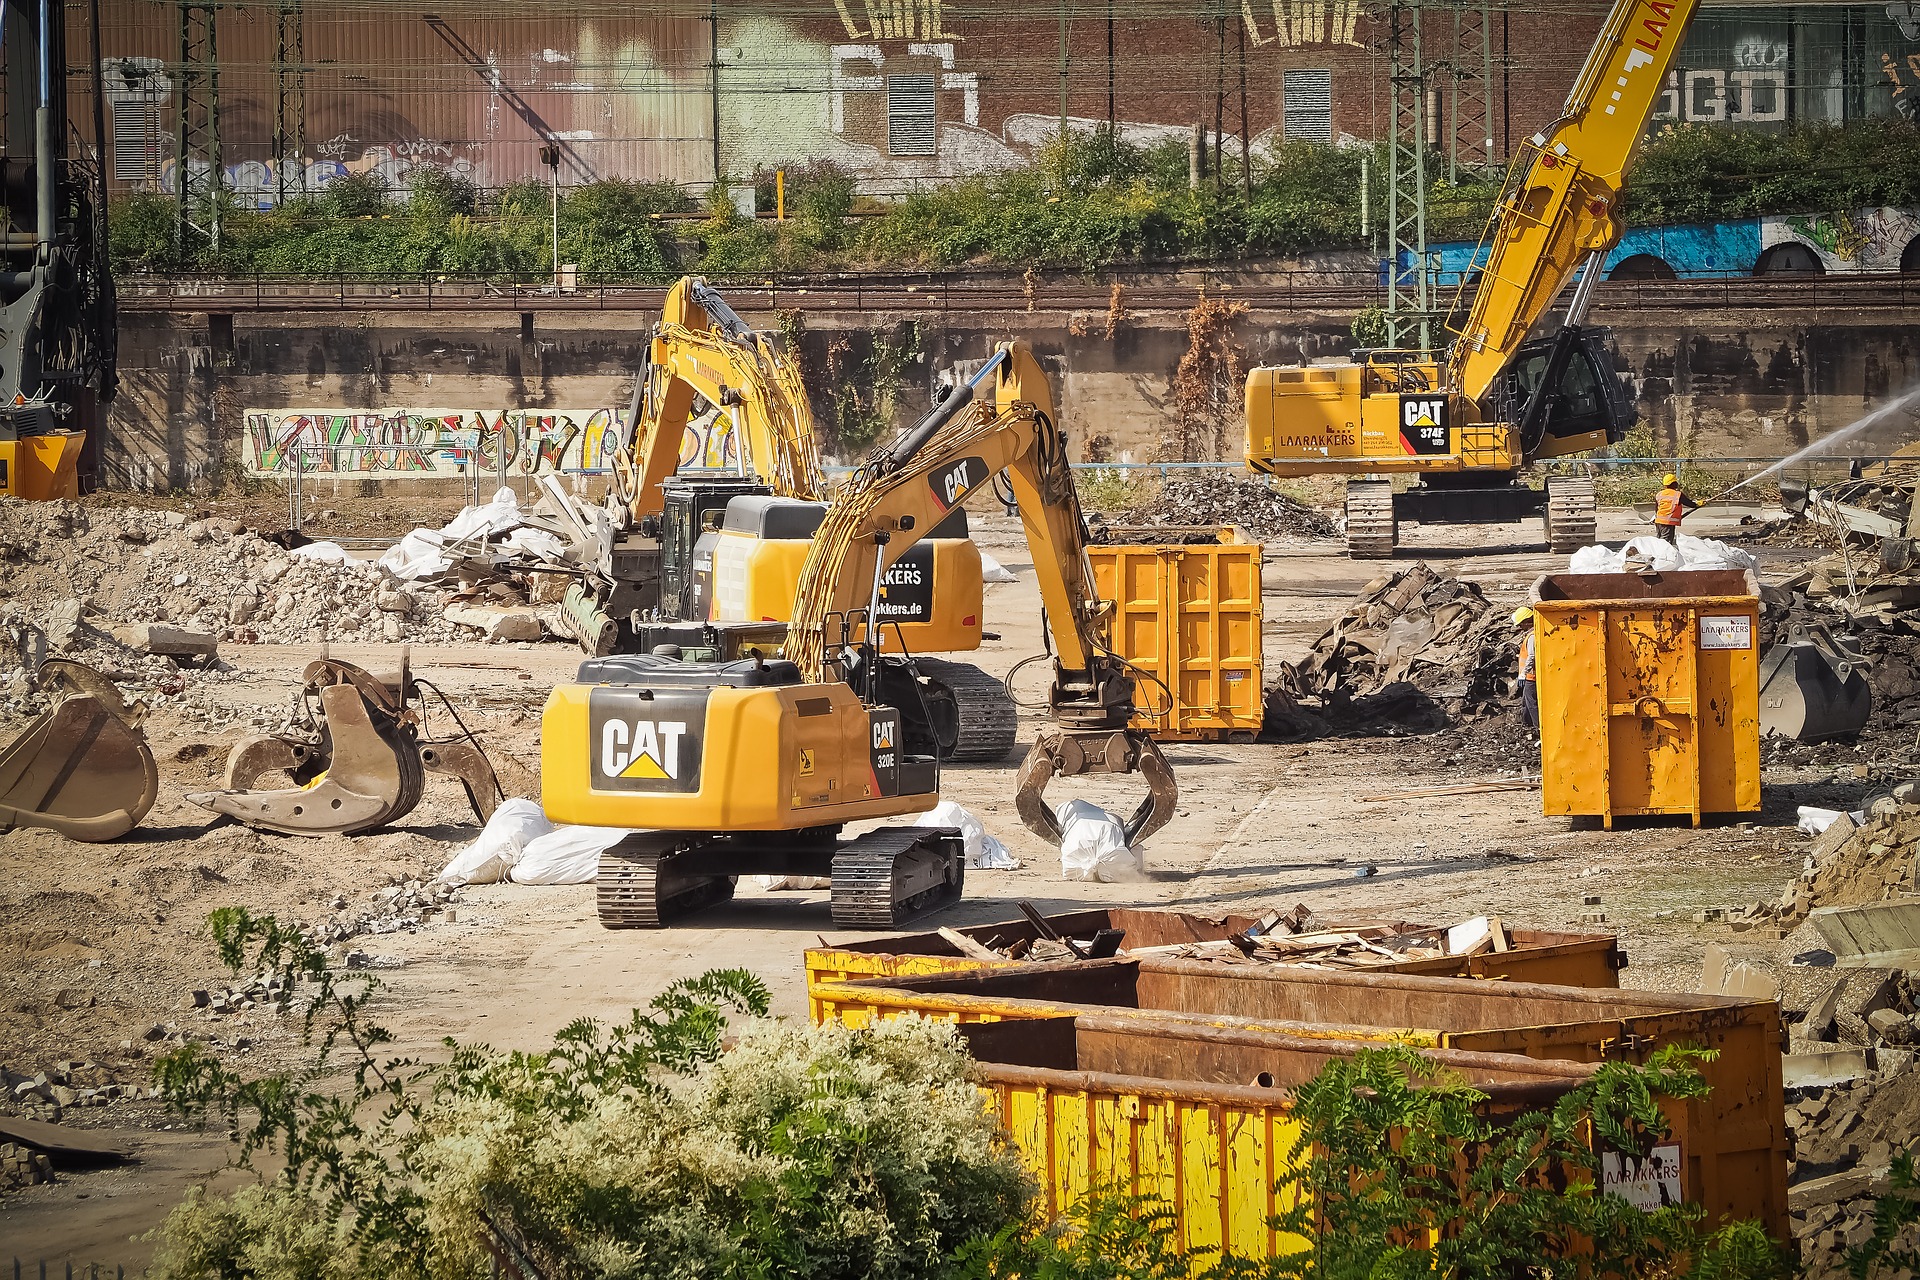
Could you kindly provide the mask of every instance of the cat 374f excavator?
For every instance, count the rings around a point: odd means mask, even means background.
[[[1061,834],[1042,792],[1053,775],[1140,771],[1150,792],[1126,824],[1136,840],[1169,821],[1178,795],[1171,772],[1151,739],[1127,727],[1134,708],[1132,677],[1104,643],[1105,609],[1094,591],[1084,549],[1085,525],[1043,374],[1024,344],[1007,344],[972,378],[896,441],[871,453],[834,496],[804,564],[782,656],[691,662],[675,650],[591,659],[550,695],[542,721],[543,806],[555,822],[638,829],[602,857],[598,882],[599,918],[610,927],[656,927],[731,896],[738,874],[829,876],[835,926],[888,928],[960,897],[965,865],[958,833],[946,828],[884,827],[842,840],[844,823],[921,813],[938,803],[939,759],[907,748],[902,707],[888,701],[878,671],[894,625],[872,625],[887,568],[1003,471],[1017,496],[1054,645],[1051,717],[1020,771],[1016,802],[1024,824],[1054,840]]]
[[[703,279],[688,277],[673,286],[652,336],[627,419],[629,436],[612,451],[615,485],[600,527],[597,560],[566,598],[565,622],[589,655],[647,651],[660,642],[702,647],[708,623],[760,623],[760,631],[732,629],[732,640],[764,648],[776,643],[792,611],[798,575],[826,512],[829,486],[819,463],[814,420],[797,370],[772,335],[754,332]],[[877,614],[915,654],[972,651],[983,641],[983,560],[967,534],[965,511],[958,510],[888,568]],[[889,658],[878,674],[885,697],[903,709],[908,746],[949,761],[1000,761],[1013,749],[1018,714],[1000,683],[971,664],[921,657],[911,666]],[[675,469],[697,400],[730,419],[735,466]]]
[[[1246,461],[1252,469],[1282,476],[1349,474],[1345,520],[1349,553],[1357,558],[1390,556],[1400,520],[1504,522],[1544,510],[1552,549],[1566,553],[1594,540],[1596,495],[1590,477],[1552,477],[1543,493],[1518,482],[1528,463],[1598,448],[1617,441],[1637,416],[1608,352],[1607,331],[1583,324],[1606,255],[1623,234],[1618,209],[1625,176],[1695,11],[1696,0],[1617,0],[1560,114],[1516,155],[1490,224],[1494,239],[1456,338],[1445,352],[1367,350],[1345,363],[1252,369],[1246,382]],[[1560,327],[1548,336],[1530,336],[1584,261],[1584,267]],[[1416,487],[1395,496],[1392,477],[1415,476]]]
[[[71,153],[65,84],[67,64],[65,6],[46,0],[0,0],[0,46],[4,46],[5,116],[0,148],[0,198],[7,218],[0,267],[0,495],[30,500],[78,497],[77,465],[88,434],[115,393],[116,304],[107,259],[97,19],[91,60],[96,78],[93,159]]]

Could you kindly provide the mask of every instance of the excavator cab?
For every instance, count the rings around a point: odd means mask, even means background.
[[[1523,444],[1530,456],[1547,457],[1604,447],[1618,442],[1639,418],[1632,399],[1615,370],[1609,344],[1611,332],[1608,328],[1569,327],[1554,336],[1530,340],[1522,346],[1505,379],[1502,419],[1522,424]],[[1557,363],[1560,374],[1552,390],[1540,399],[1541,385]]]

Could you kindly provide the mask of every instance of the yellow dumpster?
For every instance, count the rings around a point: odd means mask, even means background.
[[[1262,548],[1236,527],[1218,530],[1217,541],[1204,543],[1104,544],[1087,547],[1097,593],[1112,606],[1108,637],[1114,653],[1143,672],[1135,693],[1141,707],[1131,724],[1161,740],[1252,740],[1263,719],[1261,578]]]
[[[1541,727],[1543,813],[1600,816],[1609,827],[1618,816],[1686,814],[1697,824],[1703,814],[1746,812],[1760,809],[1758,686],[1758,583],[1744,570],[1701,571],[1546,575],[1532,588]]]

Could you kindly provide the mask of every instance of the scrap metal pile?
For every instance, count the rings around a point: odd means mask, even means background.
[[[1334,538],[1339,531],[1331,517],[1278,491],[1263,481],[1225,471],[1208,470],[1167,480],[1147,501],[1112,515],[1111,525],[1155,530],[1216,529],[1234,524],[1258,541]],[[1169,541],[1165,536],[1156,536],[1151,541]]]
[[[1431,926],[1380,918],[1322,918],[1303,903],[1286,912],[1268,912],[1256,921],[1221,938],[1127,947],[1123,928],[1098,929],[1085,939],[1065,936],[1048,927],[1037,936],[1023,935],[1005,943],[991,935],[980,941],[944,927],[938,933],[962,953],[982,961],[1041,963],[1122,955],[1135,958],[1151,955],[1239,965],[1281,965],[1310,968],[1355,969],[1503,952],[1513,949],[1514,937],[1497,917],[1477,917],[1449,926]],[[1024,903],[1029,920],[1037,926],[1049,924]]]
[[[1502,708],[1517,672],[1517,645],[1508,614],[1492,605],[1477,585],[1436,572],[1423,562],[1369,583],[1340,618],[1317,639],[1304,659],[1280,666],[1278,677],[1267,689],[1263,738],[1286,741],[1336,734],[1369,736],[1426,732]]]

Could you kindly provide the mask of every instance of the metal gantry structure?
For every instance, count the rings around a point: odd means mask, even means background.
[[[1428,206],[1445,114],[1445,170],[1448,183],[1458,183],[1462,170],[1488,170],[1496,163],[1492,102],[1492,0],[1401,0],[1385,10],[1390,100],[1390,138],[1386,228],[1386,309],[1389,347],[1430,351],[1440,318],[1434,266],[1428,246]],[[1450,40],[1431,57],[1426,18],[1436,14],[1450,25]]]
[[[220,245],[224,200],[220,197],[223,171],[219,124],[219,71],[216,27],[218,4],[205,0],[178,0],[179,46],[174,184],[177,203],[177,232],[180,248]]]
[[[291,197],[306,193],[304,14],[301,0],[278,0],[274,70],[275,92],[273,158],[277,204],[283,204]]]

